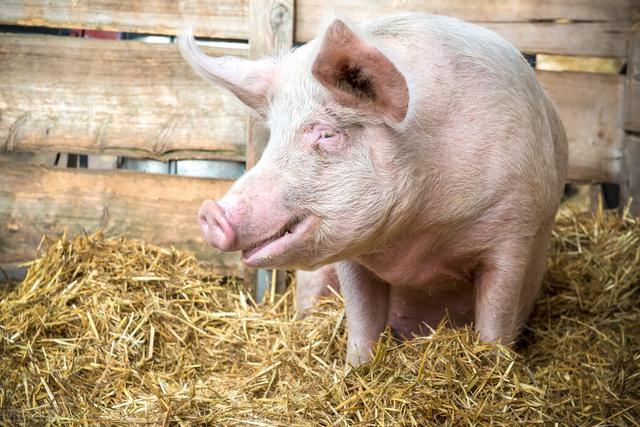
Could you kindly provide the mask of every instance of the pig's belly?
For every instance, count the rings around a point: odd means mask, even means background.
[[[451,280],[444,282],[434,283],[430,286],[418,288],[406,287],[390,287],[390,301],[388,317],[388,323],[395,336],[409,339],[416,335],[428,335],[430,331],[429,327],[435,329],[443,318],[448,314],[450,325],[456,327],[471,323],[474,317],[474,299],[473,284],[461,282]]]

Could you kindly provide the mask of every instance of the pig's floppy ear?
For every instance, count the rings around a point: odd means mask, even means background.
[[[350,107],[359,107],[372,110],[396,122],[401,122],[405,117],[408,109],[409,93],[406,80],[402,74],[390,60],[378,49],[359,37],[340,20],[336,20],[327,28],[320,48],[311,70],[314,77],[341,103]]]
[[[197,73],[206,79],[229,90],[244,103],[255,110],[261,115],[265,115],[268,91],[275,77],[276,65],[274,61],[267,58],[255,61],[230,56],[212,57],[202,52],[196,44],[191,28],[182,31],[178,39],[179,49],[183,57]]]

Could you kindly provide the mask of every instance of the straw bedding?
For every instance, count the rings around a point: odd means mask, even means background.
[[[345,317],[340,299],[323,301],[306,320],[293,322],[292,291],[257,306],[236,279],[213,276],[188,254],[122,238],[107,239],[97,234],[50,242],[41,257],[33,263],[26,279],[12,290],[0,293],[0,422],[5,425],[381,425],[532,425],[639,425],[640,412],[640,224],[633,219],[601,213],[597,215],[569,215],[558,219],[545,287],[524,333],[512,351],[493,343],[480,343],[471,329],[455,330],[441,326],[431,337],[405,342],[394,341],[388,333],[381,337],[373,363],[344,373]]]

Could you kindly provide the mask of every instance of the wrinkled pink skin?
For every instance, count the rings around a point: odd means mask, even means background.
[[[550,234],[566,175],[567,141],[556,111],[518,51],[491,31],[450,18],[410,13],[378,20],[351,29],[338,20],[329,26],[323,36],[276,60],[247,61],[227,58],[207,58],[184,38],[180,40],[183,55],[201,75],[231,91],[264,118],[270,130],[270,141],[258,165],[238,180],[223,200],[204,202],[198,216],[207,243],[224,250],[241,250],[244,263],[254,267],[322,269],[314,273],[299,273],[300,309],[308,308],[308,301],[327,293],[326,286],[335,280],[334,267],[346,307],[348,327],[347,363],[357,365],[370,359],[372,347],[388,324],[398,336],[409,337],[439,323],[447,312],[454,325],[473,322],[482,339],[512,341],[530,311],[541,284]]]

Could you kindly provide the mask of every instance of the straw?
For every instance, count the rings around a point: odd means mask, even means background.
[[[346,337],[344,308],[338,298],[323,300],[305,320],[293,321],[293,287],[283,295],[271,295],[257,306],[238,279],[216,276],[201,266],[191,254],[120,237],[107,239],[101,233],[47,242],[42,256],[33,262],[23,283],[0,294],[0,422],[4,425],[253,425],[257,426],[366,425],[639,425],[640,407],[640,224],[630,217],[600,212],[596,216],[572,214],[558,218],[544,288],[527,327],[512,351],[496,343],[481,343],[471,328],[452,329],[443,324],[430,336],[399,342],[387,331],[380,339],[373,362],[345,373],[344,362]]]

